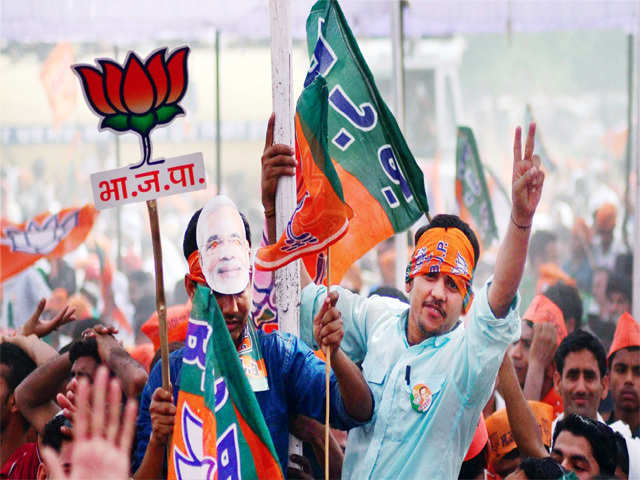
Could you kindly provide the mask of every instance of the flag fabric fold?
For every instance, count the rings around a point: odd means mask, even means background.
[[[376,244],[394,234],[407,229],[428,211],[423,175],[408,147],[396,121],[379,93],[372,75],[362,55],[337,1],[333,0],[320,0],[314,4],[307,20],[307,41],[311,64],[305,80],[305,88],[321,77],[326,81],[328,93],[327,128],[328,151],[342,185],[345,202],[354,210],[347,233],[331,247],[332,281],[338,282],[353,263]],[[315,283],[323,282],[326,272],[326,260],[322,251],[304,257],[305,266]]]
[[[327,125],[328,93],[326,81],[319,76],[305,88],[297,102],[295,122],[296,154],[298,161],[298,171],[303,173],[298,176],[297,197],[297,206],[280,239],[274,244],[259,248],[255,260],[256,268],[263,270],[275,270],[302,256],[323,251],[344,236],[348,229],[349,219],[354,214],[345,203],[341,184],[328,152],[327,143]]]
[[[60,257],[72,251],[82,244],[93,227],[95,219],[98,213],[92,205],[88,204],[82,207],[73,207],[64,209],[55,215],[45,211],[32,219],[21,224],[16,224],[5,219],[0,219],[0,283],[31,266],[41,258],[55,258]]]
[[[176,417],[170,451],[169,478],[184,480],[192,478],[212,479],[242,478],[247,479],[284,479],[269,432],[258,403],[240,362],[239,357],[214,296],[208,288],[198,284],[193,300],[180,379]]]
[[[492,241],[498,238],[497,228],[482,165],[473,133],[469,127],[459,126],[457,136],[456,163],[455,192],[461,218],[472,225],[479,236],[483,246],[488,247]]]

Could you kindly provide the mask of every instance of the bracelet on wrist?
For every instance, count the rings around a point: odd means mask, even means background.
[[[525,231],[531,228],[531,223],[530,223],[527,225],[522,225],[517,223],[514,219],[513,214],[511,214],[511,221],[514,225],[514,226],[520,230]]]
[[[264,210],[264,214],[266,218],[269,218],[274,217],[276,212],[275,207],[271,207],[273,208],[266,209]]]

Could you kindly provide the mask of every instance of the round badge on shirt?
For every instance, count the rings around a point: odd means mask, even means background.
[[[424,384],[417,384],[412,387],[410,396],[412,408],[419,413],[424,413],[428,410],[431,405],[432,401],[432,394],[430,389]]]

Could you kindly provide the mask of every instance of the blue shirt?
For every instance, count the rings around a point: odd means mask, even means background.
[[[486,285],[477,295],[469,313],[466,328],[462,323],[446,334],[431,337],[416,345],[408,345],[406,333],[408,310],[407,305],[394,299],[376,296],[365,298],[338,287],[339,295],[337,306],[342,315],[345,333],[341,347],[355,362],[362,361],[363,374],[374,395],[374,409],[372,422],[354,429],[349,433],[342,473],[344,478],[362,479],[373,478],[407,478],[456,479],[476,429],[481,411],[491,395],[497,373],[508,345],[520,337],[520,323],[517,311],[518,296],[514,299],[505,318],[497,319],[489,308]],[[314,314],[319,310],[326,295],[326,289],[312,284],[303,289],[301,308],[301,338],[308,338]],[[430,395],[424,405],[424,413],[413,409],[410,397],[412,387],[426,386]]]
[[[289,419],[298,414],[305,415],[324,423],[325,409],[325,365],[308,346],[295,337],[277,332],[268,334],[258,331],[258,336],[267,371],[269,390],[256,393],[256,397],[271,435],[280,463],[285,474],[288,458],[289,428]],[[132,468],[135,473],[141,463],[151,434],[151,423],[149,409],[153,392],[162,385],[161,374],[161,365],[159,361],[151,372],[140,399],[139,413],[136,428],[136,444]],[[330,422],[336,428],[346,430],[361,424],[347,414],[335,376],[332,374],[330,382]],[[183,357],[185,348],[173,352],[170,356],[170,378],[176,403]]]

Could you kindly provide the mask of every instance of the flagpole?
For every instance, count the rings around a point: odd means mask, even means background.
[[[326,354],[325,373],[325,390],[326,392],[325,399],[325,453],[324,460],[325,480],[329,480],[329,437],[330,421],[329,423],[330,415],[330,383],[331,361],[331,350],[327,348]],[[330,293],[331,283],[331,274],[330,247],[327,247],[327,293]]]
[[[293,124],[294,114],[292,84],[292,51],[291,28],[291,0],[270,0],[269,5],[270,19],[273,110],[275,114],[274,143],[285,144],[294,147]],[[299,337],[298,305],[300,296],[299,262],[295,261],[275,271],[275,283],[279,330]],[[296,184],[295,177],[283,176],[279,178],[276,193],[276,239],[281,236],[296,206]],[[302,442],[290,435],[289,454],[302,454]]]
[[[633,134],[635,138],[629,142],[630,146],[636,146],[633,150],[633,157],[635,160],[635,203],[634,228],[633,267],[632,298],[635,299],[632,306],[634,319],[640,322],[640,288],[640,96],[637,91],[637,86],[640,79],[640,29],[638,25],[634,36],[635,46],[634,51],[635,57],[634,73],[636,88],[634,89],[635,97],[632,120],[633,124],[633,132],[629,131],[630,136]]]
[[[405,4],[405,0],[396,0],[391,4],[392,14],[391,18],[393,75],[394,94],[393,99],[395,117],[401,131],[404,132],[404,51],[403,44],[404,36],[403,11]],[[406,267],[406,261],[408,257],[408,250],[406,237],[406,233],[402,232],[394,237],[395,257],[395,286],[402,291],[404,288],[404,271]]]

